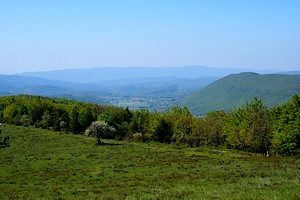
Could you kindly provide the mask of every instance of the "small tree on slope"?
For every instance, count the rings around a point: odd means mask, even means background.
[[[99,146],[102,142],[101,143],[101,138],[104,138],[110,134],[110,133],[115,131],[115,129],[107,124],[106,122],[102,121],[94,121],[88,128],[85,132],[85,135],[90,136],[97,137],[97,143]]]

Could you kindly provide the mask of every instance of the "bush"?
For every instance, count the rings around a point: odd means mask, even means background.
[[[111,133],[115,131],[115,129],[107,124],[106,122],[102,121],[94,121],[88,128],[85,132],[85,135],[90,136],[97,137],[97,144],[101,144],[101,138],[105,138]]]

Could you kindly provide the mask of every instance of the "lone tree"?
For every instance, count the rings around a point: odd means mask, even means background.
[[[85,132],[85,135],[90,136],[97,137],[97,143],[99,146],[102,142],[101,143],[101,138],[103,138],[107,137],[110,133],[115,131],[115,129],[107,124],[106,122],[102,121],[94,121],[88,128]]]
[[[5,136],[3,140],[2,139],[2,134],[1,136],[2,132],[1,127],[2,124],[0,122],[0,148],[5,148],[10,146],[9,142],[10,138],[9,136]]]

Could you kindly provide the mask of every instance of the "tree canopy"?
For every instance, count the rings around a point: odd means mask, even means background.
[[[131,110],[124,108],[87,103],[64,99],[25,95],[0,97],[0,122],[4,122],[24,126],[30,126],[64,132],[70,132],[76,134],[84,134],[97,137],[100,144],[102,139],[137,140],[144,142],[151,141],[169,143],[182,144],[196,147],[205,145],[218,146],[265,154],[269,153],[293,156],[300,153],[300,96],[295,94],[290,101],[277,107],[267,108],[263,103],[261,99],[255,97],[253,101],[247,102],[242,106],[230,112],[218,111],[207,113],[207,115],[202,117],[197,117],[192,115],[187,107],[175,107],[163,112],[150,112],[147,110]]]

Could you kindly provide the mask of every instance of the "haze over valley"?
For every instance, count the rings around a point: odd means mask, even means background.
[[[26,94],[65,98],[94,103],[123,107],[127,107],[131,109],[146,109],[151,110],[164,111],[175,106],[188,106],[195,115],[203,115],[210,111],[219,110],[229,110],[241,104],[246,101],[250,101],[255,96],[266,99],[266,103],[270,106],[278,105],[283,103],[291,97],[293,93],[298,93],[299,89],[298,84],[292,85],[294,79],[298,81],[297,71],[292,72],[275,70],[252,70],[258,73],[263,74],[278,73],[287,75],[274,75],[272,80],[266,82],[270,89],[264,90],[262,85],[256,79],[250,80],[247,77],[231,80],[227,83],[221,84],[216,88],[208,90],[219,82],[222,82],[223,78],[232,74],[237,74],[236,77],[243,76],[239,73],[251,71],[250,69],[222,69],[198,66],[187,66],[185,67],[162,67],[158,68],[144,67],[102,68],[82,69],[49,71],[45,72],[29,72],[12,75],[0,75],[0,95],[9,95]],[[286,82],[277,82],[281,77],[285,77]],[[229,94],[233,94],[229,99],[224,97]],[[228,84],[233,85],[227,89]],[[199,96],[205,91],[204,96]],[[294,74],[294,76],[290,76],[286,74]],[[234,86],[239,87],[236,91]],[[209,99],[210,95],[214,98]],[[278,89],[283,86],[282,90]],[[266,78],[269,76],[261,76]],[[287,93],[283,91],[290,91]]]

